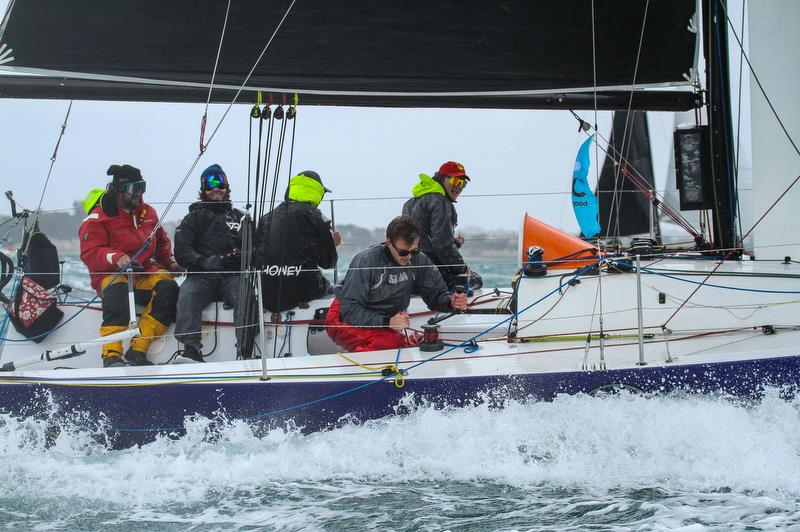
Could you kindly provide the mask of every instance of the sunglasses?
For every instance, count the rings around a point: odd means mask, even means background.
[[[420,252],[419,246],[413,249],[404,249],[398,248],[396,244],[392,241],[392,245],[397,253],[400,257],[414,256],[418,255]]]
[[[458,176],[452,176],[447,180],[451,187],[463,189],[467,185],[467,181],[464,177]]]
[[[120,190],[132,196],[142,195],[146,190],[146,181],[135,181],[120,185]]]
[[[206,176],[203,181],[204,189],[209,191],[216,189],[227,189],[228,185],[227,178],[224,173],[217,173],[215,174],[211,174]]]

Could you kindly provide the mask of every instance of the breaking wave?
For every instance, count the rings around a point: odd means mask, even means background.
[[[0,452],[5,466],[0,471],[0,522],[22,526],[82,527],[192,525],[231,528],[261,526],[278,529],[338,527],[411,529],[480,526],[492,528],[579,528],[591,526],[682,527],[773,527],[800,524],[800,400],[784,401],[775,390],[757,404],[744,405],[726,399],[694,396],[649,398],[625,394],[599,398],[563,396],[550,403],[509,403],[501,410],[482,404],[451,410],[407,405],[408,414],[364,423],[352,423],[334,431],[306,434],[289,427],[257,436],[246,423],[230,422],[223,427],[207,419],[186,420],[187,435],[177,439],[165,437],[142,447],[114,452],[96,430],[63,428],[55,435],[45,422],[0,416]]]

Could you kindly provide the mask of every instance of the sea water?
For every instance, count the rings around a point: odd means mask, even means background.
[[[692,396],[646,397],[625,394],[605,397],[563,396],[552,402],[509,402],[502,410],[479,403],[459,409],[439,409],[417,404],[407,415],[363,423],[352,423],[332,431],[304,434],[296,428],[279,429],[257,437],[245,423],[234,422],[210,432],[211,420],[186,420],[187,435],[178,439],[163,438],[137,449],[110,450],[102,435],[64,426],[55,438],[45,422],[0,416],[0,526],[19,529],[64,530],[300,530],[747,530],[800,529],[800,399],[785,401],[778,390],[770,390],[760,403],[742,403],[725,398]],[[488,261],[480,267],[488,286],[509,286],[509,264]],[[81,267],[65,264],[65,281],[79,287],[87,281]]]
[[[209,437],[208,420],[187,420],[187,435],[179,439],[162,438],[141,448],[110,450],[94,435],[66,428],[53,440],[43,423],[0,416],[0,525],[23,529],[186,530],[356,530],[763,530],[800,528],[800,400],[786,401],[773,389],[761,402],[744,404],[729,399],[697,396],[647,397],[623,394],[605,397],[561,396],[552,402],[509,402],[502,410],[479,403],[458,409],[436,409],[422,404],[405,415],[305,435],[295,429],[279,429],[257,438],[246,424],[235,422]]]

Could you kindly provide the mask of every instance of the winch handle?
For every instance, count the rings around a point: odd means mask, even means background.
[[[463,311],[455,311],[434,318],[430,318],[427,322],[427,324],[432,325],[436,324],[449,318],[461,313]],[[466,292],[465,288],[461,285],[455,285],[453,288],[454,293],[459,294]]]

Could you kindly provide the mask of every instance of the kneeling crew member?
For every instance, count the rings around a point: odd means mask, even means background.
[[[419,251],[419,229],[408,216],[394,218],[387,228],[385,243],[373,246],[355,256],[342,285],[336,288],[336,298],[329,309],[325,322],[328,333],[332,340],[349,351],[368,351],[413,346],[420,342],[417,334],[404,334],[410,325],[406,311],[412,294],[419,294],[430,309],[445,312],[466,309],[467,299],[464,293],[450,294],[435,266],[426,255]]]
[[[142,200],[147,186],[139,169],[128,165],[111,165],[107,171],[112,180],[102,198],[93,207],[79,229],[81,259],[90,271],[92,287],[102,296],[103,320],[99,335],[104,336],[126,330],[131,320],[129,315],[127,274],[116,273],[133,262],[141,266],[140,273],[134,276],[134,287],[138,301],[147,300],[147,306],[137,322],[142,335],[132,339],[130,347],[123,357],[121,341],[105,344],[102,349],[104,367],[131,365],[152,365],[145,356],[152,339],[162,335],[175,318],[175,308],[178,295],[178,286],[169,272],[180,272],[180,268],[173,258],[170,239],[158,222],[156,211]]]

